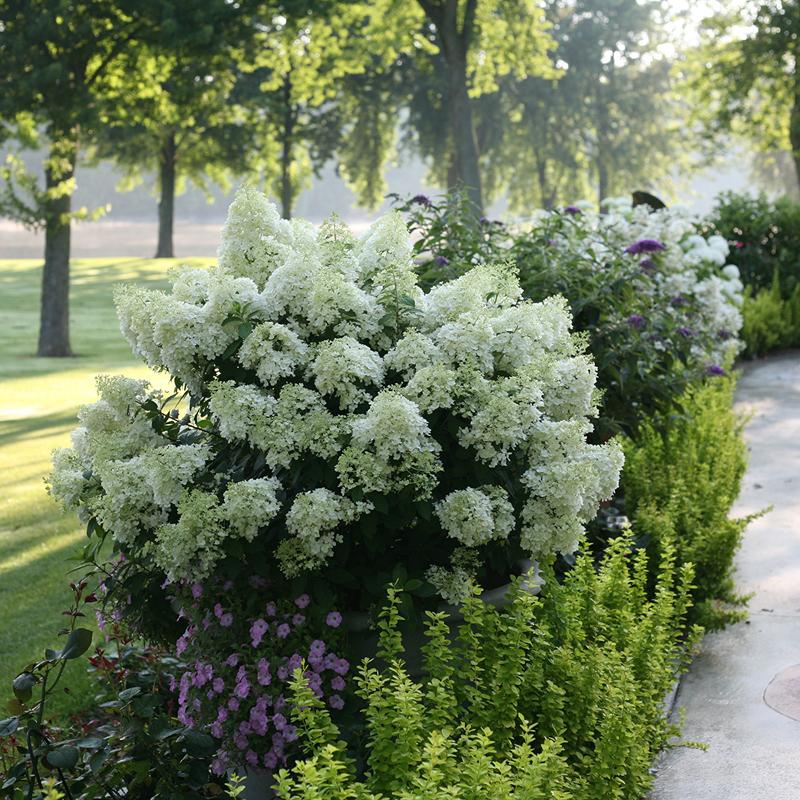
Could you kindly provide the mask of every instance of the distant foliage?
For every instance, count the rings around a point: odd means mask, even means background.
[[[731,258],[739,268],[743,282],[754,291],[771,288],[776,271],[783,299],[789,298],[800,281],[800,204],[785,197],[773,202],[762,195],[757,197],[729,192],[720,195],[714,208],[708,218],[708,226],[728,240],[732,248]]]
[[[800,346],[800,283],[794,289],[788,297],[784,298],[777,270],[770,288],[755,290],[747,289],[744,296],[742,337],[745,344],[745,355],[752,358],[766,355],[774,350],[796,347]]]
[[[773,350],[800,346],[800,204],[785,197],[773,202],[762,195],[757,197],[731,193],[723,193],[708,219],[708,227],[726,237],[733,248],[731,256],[739,267],[746,287],[743,305],[743,319],[742,338],[745,346],[744,354],[749,357],[763,356]]]

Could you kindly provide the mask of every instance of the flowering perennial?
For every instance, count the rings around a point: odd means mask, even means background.
[[[326,614],[306,593],[292,599],[258,601],[247,610],[235,597],[236,586],[195,583],[170,587],[177,602],[184,602],[180,613],[187,623],[175,646],[176,657],[185,665],[171,688],[177,692],[177,717],[186,727],[203,729],[215,738],[218,748],[211,771],[220,776],[229,768],[245,766],[273,770],[285,764],[296,748],[298,732],[290,721],[291,711],[287,688],[296,669],[304,668],[310,691],[334,710],[342,709],[351,664],[341,654],[342,640],[334,610]],[[239,586],[238,590],[264,590],[265,582],[258,576],[251,576],[248,586]]]
[[[328,566],[363,573],[402,561],[450,597],[460,596],[491,550],[513,561],[574,551],[584,525],[615,489],[623,458],[617,443],[587,444],[596,408],[595,366],[574,334],[565,300],[524,301],[516,273],[508,266],[487,264],[425,292],[417,284],[408,233],[398,213],[381,217],[359,241],[336,220],[317,229],[302,221],[285,222],[261,193],[243,189],[231,207],[216,268],[185,268],[172,274],[172,293],[125,286],[116,296],[122,332],[149,367],[170,373],[182,399],[164,398],[139,380],[100,378],[98,402],[82,409],[72,448],[55,453],[51,494],[110,534],[129,559],[176,580],[201,580],[229,561],[260,559],[277,579],[301,581]],[[620,218],[620,237],[632,240],[664,232]],[[715,276],[703,295],[726,309],[724,287]],[[678,269],[664,275],[673,293],[690,291]],[[656,259],[667,259],[672,250],[647,247]]]
[[[730,250],[728,242],[721,236],[713,235],[706,238],[698,233],[698,220],[686,209],[679,206],[654,211],[645,205],[632,207],[628,198],[612,198],[604,203],[609,213],[602,215],[587,213],[571,221],[571,233],[556,239],[555,247],[578,247],[601,263],[603,258],[620,252],[633,259],[645,254],[638,262],[643,276],[636,287],[640,297],[641,312],[628,318],[629,325],[646,332],[649,308],[667,312],[672,318],[672,330],[693,340],[692,354],[702,368],[725,361],[739,351],[740,344],[736,337],[742,326],[741,312],[743,287],[737,267],[726,263]]]

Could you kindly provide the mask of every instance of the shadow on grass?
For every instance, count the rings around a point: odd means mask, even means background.
[[[0,447],[11,445],[24,439],[28,441],[48,437],[71,429],[76,426],[76,415],[74,409],[63,412],[34,416],[12,420],[6,420],[0,421]]]
[[[76,560],[81,548],[80,531],[71,531],[70,532],[54,534],[53,538],[64,539],[63,543],[48,547],[35,554],[30,552],[22,558],[18,558],[24,553],[36,549],[37,543],[30,541],[27,536],[22,536],[19,541],[11,544],[4,542],[0,555],[0,577],[0,600],[9,592],[13,593],[19,585],[14,579],[14,572],[20,570],[39,570],[42,560],[50,560],[63,564],[65,577],[78,564]],[[18,560],[13,566],[7,567],[7,563]]]

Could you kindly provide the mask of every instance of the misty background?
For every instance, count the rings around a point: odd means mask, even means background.
[[[157,200],[155,175],[148,175],[140,185],[128,191],[120,191],[123,174],[108,161],[95,166],[83,166],[78,168],[75,206],[90,208],[109,206],[107,213],[98,221],[74,222],[72,237],[74,258],[109,255],[151,257],[155,249],[157,236]],[[681,202],[699,213],[709,212],[717,195],[722,191],[784,194],[794,178],[786,171],[781,181],[775,172],[760,176],[753,156],[741,146],[732,146],[731,152],[714,164],[677,178]],[[176,199],[175,240],[176,256],[214,256],[228,207],[239,184],[235,181],[227,192],[213,184],[209,196],[190,183]],[[368,210],[358,206],[355,195],[338,175],[333,164],[328,164],[308,189],[301,192],[296,203],[296,216],[318,222],[335,212],[357,231],[391,206],[387,200],[376,210]],[[437,194],[440,190],[426,182],[428,169],[419,158],[409,155],[388,167],[386,175],[389,191],[404,195],[423,193]],[[44,232],[34,232],[8,219],[0,219],[0,258],[41,258],[44,239]],[[25,164],[33,171],[41,172],[42,153],[24,153]],[[506,215],[505,203],[501,201],[490,206],[489,215]]]

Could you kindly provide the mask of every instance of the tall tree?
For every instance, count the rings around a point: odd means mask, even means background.
[[[503,117],[509,120],[492,149],[495,183],[508,186],[512,207],[523,208],[532,204],[550,207],[558,200],[582,197],[592,193],[601,201],[610,194],[630,191],[632,183],[641,188],[657,188],[673,167],[684,138],[680,131],[681,110],[670,78],[671,63],[662,52],[666,27],[661,4],[652,0],[547,0],[546,9],[557,48],[554,53],[555,64],[562,70],[559,81],[530,78],[517,83],[505,95],[508,106]]]
[[[712,142],[716,142],[721,134],[733,134],[744,137],[761,152],[784,150],[791,153],[796,176],[800,181],[800,4],[795,0],[764,0],[760,3],[744,2],[727,2],[723,11],[704,20],[702,45],[687,59],[685,77],[695,114]]]
[[[358,40],[357,23],[366,8],[361,4],[340,4],[322,11],[311,9],[298,16],[274,15],[259,22],[252,55],[248,57],[237,97],[249,110],[248,121],[262,156],[259,165],[262,181],[279,197],[284,218],[290,219],[297,196],[319,169],[332,157],[340,137],[343,124],[336,102],[343,76],[360,70],[369,44]]]
[[[476,209],[482,209],[484,204],[479,146],[473,109],[474,99],[499,91],[503,76],[513,76],[518,79],[533,75],[553,75],[548,53],[554,44],[547,31],[549,26],[540,5],[532,0],[417,0],[425,16],[424,22],[433,47],[431,68],[439,78],[441,105],[447,119],[448,159],[448,183],[451,188],[464,186]]]
[[[210,48],[187,57],[149,47],[143,47],[122,57],[119,64],[120,80],[103,97],[102,122],[97,135],[96,158],[113,158],[127,174],[122,188],[131,188],[141,182],[145,173],[155,173],[158,196],[158,233],[156,257],[174,257],[175,198],[189,181],[208,193],[212,182],[227,188],[231,178],[254,170],[256,157],[255,137],[248,123],[247,109],[234,100],[239,73],[235,48],[222,42],[218,50]],[[136,75],[135,86],[123,76]]]
[[[0,118],[9,126],[24,118],[30,129],[42,134],[50,151],[45,161],[44,189],[31,195],[27,218],[35,218],[45,231],[45,244],[38,356],[71,356],[69,329],[69,270],[72,204],[79,147],[90,144],[100,122],[99,99],[109,88],[109,76],[114,73],[121,57],[147,43],[155,43],[182,53],[214,42],[223,20],[236,12],[237,7],[222,0],[4,0],[0,8]],[[23,202],[19,199],[6,205],[6,213]]]
[[[260,168],[262,180],[280,198],[284,217],[290,218],[297,195],[315,173],[338,152],[343,175],[366,205],[374,205],[380,198],[383,185],[382,167],[395,135],[396,117],[391,117],[390,134],[372,124],[380,113],[365,90],[372,82],[379,83],[390,75],[400,54],[429,46],[417,32],[420,17],[415,6],[393,0],[372,0],[368,2],[333,0],[326,6],[314,3],[294,14],[274,14],[259,19],[252,54],[245,54],[243,71],[249,74],[249,80],[241,82],[240,101],[251,110],[250,123],[258,138],[262,158]]]

